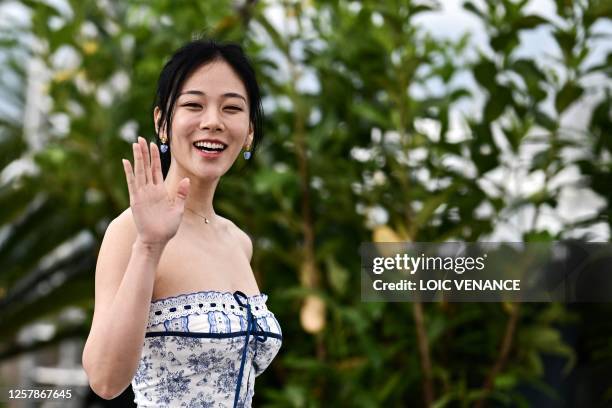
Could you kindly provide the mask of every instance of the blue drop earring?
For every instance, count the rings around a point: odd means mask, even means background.
[[[169,148],[167,144],[166,145],[167,140],[165,136],[161,136],[160,139],[160,140],[162,143],[160,147],[160,149],[161,153],[165,153],[167,152]]]
[[[246,150],[243,153],[244,158],[245,160],[249,160],[251,156],[250,146],[247,146]]]

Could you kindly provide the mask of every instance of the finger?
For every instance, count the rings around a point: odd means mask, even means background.
[[[146,177],[144,172],[143,157],[141,149],[138,143],[133,144],[134,159],[135,181],[135,187],[138,188],[144,186],[146,183]]]
[[[190,178],[183,178],[179,183],[174,202],[175,207],[181,214],[184,210],[186,200],[189,194],[190,186]]]
[[[146,140],[142,137],[138,137],[138,142],[140,147],[143,155],[143,161],[146,180],[147,183],[152,183],[151,168],[151,164],[150,155]]]
[[[154,184],[161,184],[163,181],[163,174],[161,168],[161,162],[160,153],[157,144],[151,141],[151,149],[152,175]]]
[[[123,166],[126,177],[129,195],[130,197],[130,201],[132,201],[132,197],[134,196],[134,191],[135,187],[134,184],[135,182],[131,164],[129,161],[130,160],[122,159]]]

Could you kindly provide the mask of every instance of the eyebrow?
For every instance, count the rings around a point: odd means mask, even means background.
[[[234,97],[240,98],[247,102],[245,97],[240,94],[233,92],[227,92],[229,93],[224,93],[222,96],[227,98]],[[196,90],[189,90],[177,95],[180,96],[185,94],[189,94],[205,96],[206,95],[204,92]]]

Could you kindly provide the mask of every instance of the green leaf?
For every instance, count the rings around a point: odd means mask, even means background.
[[[600,102],[595,108],[592,114],[590,124],[590,128],[598,140],[593,149],[599,154],[604,148],[608,150],[608,152],[612,152],[612,99],[609,94],[607,97]]]
[[[609,77],[612,77],[612,52],[609,52],[604,62],[600,64],[591,66],[583,72],[585,73],[583,74],[589,74],[594,72],[601,71],[606,75]]]
[[[456,190],[457,186],[455,183],[454,185],[439,193],[431,196],[426,200],[423,207],[419,212],[415,218],[414,221],[416,228],[417,229],[424,225],[429,221],[431,217],[435,210],[443,204],[447,202],[452,193]]]
[[[473,161],[478,169],[480,175],[495,168],[499,165],[498,155],[499,149],[493,139],[489,122],[484,122],[471,125],[472,131],[472,139],[470,143],[470,153]]]
[[[443,316],[432,316],[428,323],[427,330],[427,336],[431,346],[432,345],[435,344],[440,337],[445,331],[448,325],[448,319]]]
[[[493,49],[498,52],[504,54],[508,54],[517,46],[519,42],[518,40],[517,31],[503,31],[498,34],[491,37],[490,44]]]
[[[468,98],[472,96],[472,93],[468,90],[464,88],[460,88],[452,91],[449,97],[450,101],[454,102],[461,98],[465,97]]]
[[[342,294],[346,292],[349,277],[349,273],[347,269],[337,262],[332,256],[328,256],[325,261],[326,267],[328,274],[328,280],[331,286],[337,293]]]
[[[556,236],[551,234],[549,231],[543,230],[545,231],[533,231],[527,232],[523,234],[523,242],[550,242],[555,240]]]
[[[569,106],[582,96],[584,90],[581,86],[574,82],[567,82],[559,92],[556,96],[555,101],[555,106],[558,114],[562,114]]]
[[[366,102],[354,102],[352,106],[353,111],[358,115],[369,121],[374,125],[380,126],[384,128],[389,128],[391,121],[391,119],[378,109],[371,104]]]
[[[498,86],[489,98],[486,104],[484,114],[484,118],[487,123],[493,122],[496,119],[503,113],[506,108],[512,101],[512,94],[510,89],[504,86]]]
[[[546,150],[541,151],[534,155],[531,164],[530,171],[538,170],[545,170],[550,163],[551,159],[551,151],[548,149],[544,149]]]
[[[484,58],[474,66],[473,70],[473,74],[477,82],[485,88],[489,90],[493,90],[496,86],[496,78],[497,71],[496,67],[494,63]]]
[[[526,355],[526,360],[529,365],[532,372],[537,376],[541,376],[544,370],[542,360],[538,352],[534,350],[530,350]]]
[[[478,17],[482,19],[486,20],[486,17],[481,10],[478,9],[474,3],[470,1],[467,1],[463,3],[463,7],[468,11],[474,14]]]
[[[571,13],[572,9],[573,0],[555,0],[556,9],[557,13],[558,14],[563,17],[566,17]]]
[[[575,29],[568,31],[558,29],[553,32],[553,35],[566,58],[569,58],[576,43],[576,33]]]
[[[515,374],[507,373],[503,373],[495,377],[495,388],[507,390],[515,387],[517,383],[517,377]]]
[[[548,19],[535,15],[526,15],[517,20],[514,21],[512,25],[515,30],[532,29],[540,25],[549,23]]]
[[[536,107],[534,114],[535,122],[539,125],[552,132],[557,130],[559,123],[552,119],[548,114],[537,108]]]
[[[546,79],[545,75],[542,72],[537,66],[533,60],[522,58],[514,61],[510,64],[509,68],[513,70],[519,74],[524,78],[526,82],[532,82],[545,81]]]
[[[416,5],[412,5],[409,10],[409,16],[412,17],[420,13],[434,11],[438,9],[438,7],[435,7],[434,4],[428,5],[430,4],[418,4]]]
[[[585,10],[584,19],[584,23],[586,27],[590,27],[597,19],[602,18],[610,20],[612,13],[612,3],[609,1],[600,1],[602,0],[589,3],[589,6]]]

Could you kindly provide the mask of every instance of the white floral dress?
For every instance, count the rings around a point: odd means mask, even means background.
[[[262,294],[247,297],[243,292],[203,291],[157,300],[151,303],[145,339],[138,368],[132,382],[137,407],[175,407],[200,408],[251,407],[255,378],[265,370],[279,351],[282,341],[282,333],[278,320],[266,307],[267,294]]]

